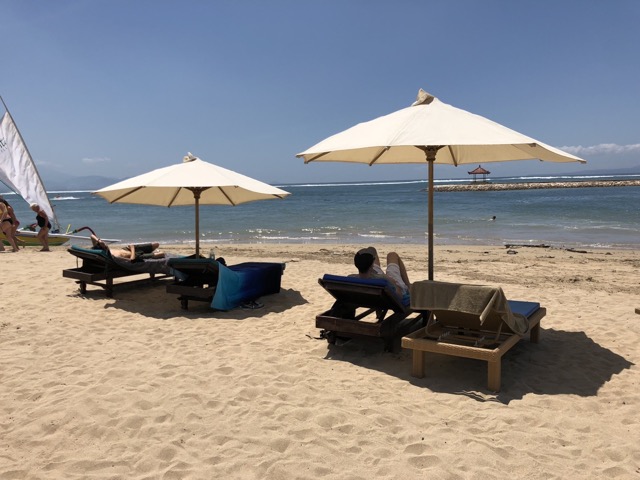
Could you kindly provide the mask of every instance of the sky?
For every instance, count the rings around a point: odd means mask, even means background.
[[[524,161],[486,164],[493,176],[548,175],[640,166],[640,3],[636,0],[520,0],[390,0],[246,0],[211,1],[199,0],[0,0],[0,31],[5,44],[0,57],[0,91],[39,169],[77,176],[96,175],[122,179],[179,162],[189,151],[202,159],[272,184],[414,179],[427,178],[425,165],[394,165],[374,166],[304,162],[294,156],[334,133],[411,105],[421,87],[448,104],[477,114],[588,160],[586,165]],[[435,178],[466,178],[468,167],[438,166]]]

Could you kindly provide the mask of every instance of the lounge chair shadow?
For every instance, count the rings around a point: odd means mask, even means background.
[[[171,283],[172,280],[167,278],[153,280],[147,278],[140,279],[139,283],[128,282],[124,283],[114,282],[114,289],[112,298],[107,297],[105,289],[93,285],[89,285],[85,293],[81,293],[79,287],[67,294],[67,297],[79,298],[81,299],[102,302],[106,300],[117,300],[119,297],[134,296],[160,289],[164,293],[167,284]]]
[[[420,379],[411,376],[412,356],[408,349],[396,354],[384,353],[382,343],[371,339],[353,339],[342,345],[330,345],[325,358],[336,361],[344,361],[383,372],[406,380],[411,384],[437,392],[464,395],[479,401],[496,401],[506,404],[513,400],[521,399],[528,394],[552,395],[571,394],[585,397],[595,396],[600,388],[615,376],[634,365],[622,356],[596,343],[583,332],[573,332],[542,328],[540,343],[532,344],[526,339],[522,340],[502,358],[502,386],[500,392],[494,393],[487,390],[487,362],[456,357],[426,353],[425,377]]]
[[[152,318],[163,319],[172,319],[178,317],[185,317],[189,319],[224,319],[243,320],[248,318],[265,316],[272,313],[280,313],[296,306],[307,303],[298,290],[283,289],[278,293],[261,297],[260,302],[265,305],[261,308],[245,310],[239,307],[229,311],[217,311],[212,309],[207,302],[190,301],[188,310],[182,310],[176,295],[167,294],[165,288],[167,282],[157,282],[153,285],[144,288],[128,289],[124,287],[117,291],[112,301],[105,305],[105,309],[114,308]],[[104,292],[101,297],[104,299]]]

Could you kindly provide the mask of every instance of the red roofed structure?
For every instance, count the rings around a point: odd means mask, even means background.
[[[467,173],[474,176],[473,181],[473,183],[477,183],[477,175],[482,175],[482,183],[486,183],[486,175],[490,174],[490,172],[483,168],[480,165],[475,169]]]

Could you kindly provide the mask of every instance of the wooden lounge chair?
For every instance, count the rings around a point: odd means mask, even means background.
[[[398,351],[400,346],[400,337],[419,328],[425,324],[421,314],[410,316],[414,311],[399,298],[391,285],[385,279],[363,279],[356,277],[349,277],[330,275],[325,275],[317,281],[336,300],[331,309],[316,316],[316,327],[322,329],[321,336],[327,339],[329,344],[334,344],[339,337],[373,337],[383,339],[385,351]],[[360,314],[357,309],[365,309]]]
[[[281,286],[281,280],[286,264],[270,262],[247,262],[229,266],[221,265],[215,259],[201,258],[175,258],[169,260],[168,265],[175,274],[175,281],[166,287],[167,293],[179,295],[178,299],[182,309],[187,310],[189,300],[202,301],[212,304],[220,286],[223,292],[218,295],[228,294],[234,297],[229,302],[222,300],[223,309],[233,308],[235,304],[244,301],[254,300],[265,295],[279,293]],[[243,277],[240,279],[234,278],[234,285],[219,284],[221,278],[228,278],[236,274]]]
[[[118,278],[136,276],[136,280],[125,281],[118,284],[131,284],[151,281],[169,277],[169,273],[164,273],[157,265],[150,271],[146,271],[138,264],[134,270],[123,266],[127,261],[119,263],[113,258],[109,252],[101,249],[88,249],[75,246],[71,246],[67,251],[82,262],[81,266],[63,270],[63,277],[74,279],[78,282],[81,294],[86,294],[88,284],[98,286],[105,290],[108,298],[113,297],[114,279]],[[139,276],[144,274],[149,276],[140,280]]]
[[[488,388],[492,391],[499,391],[501,384],[501,357],[514,346],[529,331],[531,342],[537,343],[539,339],[540,321],[546,314],[546,309],[541,307],[539,303],[506,300],[501,288],[430,281],[421,281],[413,284],[411,290],[411,307],[418,311],[430,312],[428,321],[425,327],[402,338],[402,347],[413,350],[412,376],[424,378],[425,351],[488,361]]]
[[[182,259],[173,259],[169,260],[169,266],[177,271],[174,282],[166,286],[166,293],[179,295],[178,300],[181,302],[181,309],[188,310],[188,304],[189,300],[211,302],[213,298],[218,281],[219,263],[213,259],[203,258],[186,258]]]

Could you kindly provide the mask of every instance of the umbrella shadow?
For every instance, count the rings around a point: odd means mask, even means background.
[[[521,341],[502,358],[502,380],[501,391],[497,393],[487,390],[487,363],[482,361],[429,353],[425,354],[425,377],[420,379],[411,376],[412,360],[411,350],[404,350],[396,354],[383,352],[382,344],[372,339],[353,339],[342,345],[330,345],[325,359],[349,362],[362,367],[377,370],[405,380],[414,385],[437,392],[468,396],[479,401],[494,401],[506,404],[513,400],[521,399],[528,394],[553,395],[570,394],[584,397],[595,396],[600,388],[618,374],[634,365],[622,356],[596,343],[584,333],[550,329],[542,329],[540,343],[534,344],[526,340]]]
[[[177,295],[167,293],[164,288],[169,282],[158,281],[151,284],[128,289],[124,287],[115,291],[113,300],[104,306],[105,309],[118,309],[152,318],[166,320],[181,317],[195,320],[200,319],[220,319],[243,320],[249,318],[262,317],[274,313],[280,313],[299,305],[307,303],[298,290],[282,289],[279,293],[265,296],[260,298],[260,302],[265,306],[261,308],[244,310],[239,307],[229,311],[214,311],[207,302],[189,301],[189,310],[182,310]]]

